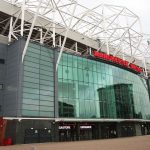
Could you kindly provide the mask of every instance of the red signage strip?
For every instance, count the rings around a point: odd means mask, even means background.
[[[113,62],[123,66],[127,68],[129,68],[135,71],[140,73],[143,72],[142,68],[141,68],[138,66],[134,64],[130,63],[129,62],[117,57],[111,55],[107,55],[107,54],[95,51],[93,51],[93,55],[98,58],[100,58]]]

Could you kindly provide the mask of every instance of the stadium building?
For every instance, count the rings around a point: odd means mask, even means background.
[[[29,0],[6,1],[2,0],[0,2],[0,114],[1,118],[0,123],[0,140],[1,144],[11,138],[14,144],[25,143],[31,143],[61,141],[92,140],[93,139],[114,138],[141,135],[145,135],[150,133],[150,99],[149,64],[147,60],[149,53],[148,45],[144,43],[143,36],[139,30],[139,17],[125,7],[108,5],[100,5],[92,9],[82,6],[75,1],[60,0],[40,0],[36,2]],[[125,23],[124,18],[128,18]]]

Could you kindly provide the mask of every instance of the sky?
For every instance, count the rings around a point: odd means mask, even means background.
[[[89,8],[93,8],[93,7],[103,3],[104,4],[111,4],[120,6],[124,6],[131,10],[133,12],[137,15],[138,15],[141,21],[143,33],[148,34],[150,34],[150,0],[77,0],[78,2],[79,3]]]

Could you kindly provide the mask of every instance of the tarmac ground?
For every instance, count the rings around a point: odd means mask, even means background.
[[[1,145],[0,150],[150,150],[150,136],[138,136],[136,137],[121,138],[111,139],[93,140],[88,141],[84,141],[66,142],[61,142],[45,143],[31,144],[27,144],[8,146],[2,146]]]

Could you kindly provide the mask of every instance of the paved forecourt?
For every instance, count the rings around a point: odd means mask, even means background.
[[[68,142],[50,143],[32,144],[14,145],[12,146],[0,147],[0,150],[101,150],[99,149],[104,150],[150,150],[150,136],[138,136],[138,137],[120,138],[112,139],[96,140],[86,141],[72,142]]]

